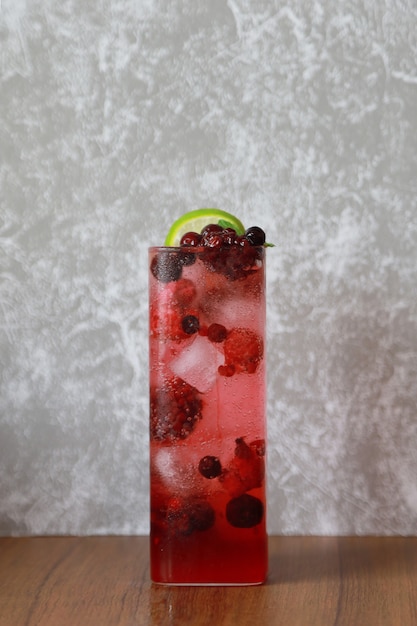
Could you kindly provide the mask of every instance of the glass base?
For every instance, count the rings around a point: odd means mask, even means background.
[[[151,581],[153,585],[161,586],[166,587],[227,587],[239,587],[256,586],[260,586],[266,583],[266,579],[258,582],[200,582],[192,583],[180,582],[182,583],[169,582]]]

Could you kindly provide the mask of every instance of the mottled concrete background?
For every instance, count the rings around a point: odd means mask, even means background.
[[[146,247],[162,242],[169,225],[182,211],[214,205],[238,213],[246,224],[259,223],[278,246],[269,251],[269,531],[276,533],[344,533],[417,534],[417,9],[414,0],[188,0],[0,0],[0,534],[109,533],[145,533],[148,529],[147,420],[147,300]]]

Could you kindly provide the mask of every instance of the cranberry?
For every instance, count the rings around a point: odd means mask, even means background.
[[[200,234],[203,240],[207,235],[215,233],[220,233],[224,230],[223,229],[219,224],[207,224],[202,230]]]
[[[225,228],[222,233],[224,246],[225,245],[227,246],[231,246],[235,245],[237,234],[235,230],[231,228]]]
[[[190,232],[185,233],[182,237],[180,241],[180,245],[183,246],[194,247],[199,245],[201,240],[201,235],[195,232],[190,231]]]
[[[208,327],[207,332],[207,336],[209,340],[215,343],[221,343],[226,339],[227,335],[227,330],[222,324],[213,323]]]

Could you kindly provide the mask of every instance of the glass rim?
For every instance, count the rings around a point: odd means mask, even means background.
[[[148,246],[148,252],[168,251],[175,252],[181,252],[192,253],[190,252],[201,253],[207,251],[207,252],[222,251],[222,252],[235,250],[235,251],[239,250],[239,246],[222,246],[218,248],[205,246],[170,246],[156,245],[154,246]],[[260,249],[266,250],[267,246],[263,245],[250,245],[251,249],[259,250]],[[241,250],[244,252],[244,249]]]

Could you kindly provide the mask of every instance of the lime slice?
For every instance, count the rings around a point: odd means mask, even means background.
[[[223,228],[228,227],[232,228],[240,235],[244,234],[245,230],[243,225],[240,220],[231,214],[220,209],[212,208],[204,208],[191,211],[186,213],[175,221],[172,225],[165,239],[165,246],[174,247],[180,245],[180,241],[183,235],[188,232],[195,232],[199,233],[206,225],[215,223],[220,224]]]

